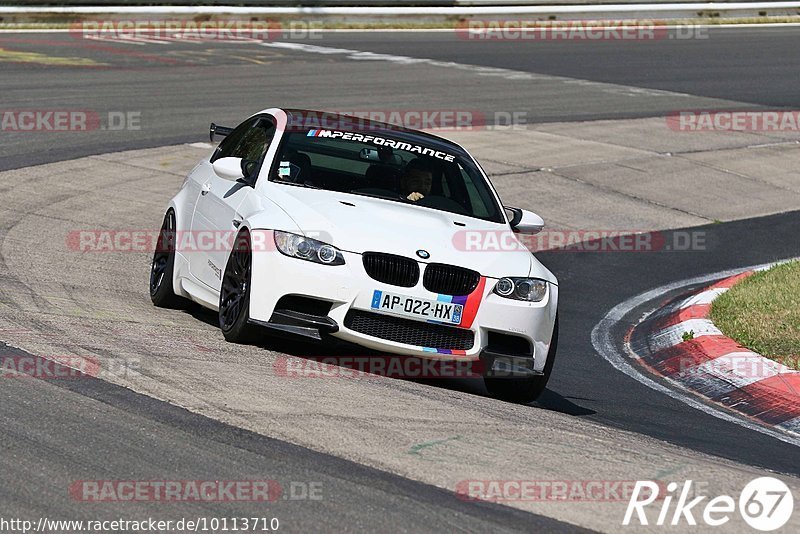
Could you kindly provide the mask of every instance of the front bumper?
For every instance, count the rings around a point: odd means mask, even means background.
[[[344,252],[345,265],[327,266],[288,257],[275,250],[261,252],[254,252],[251,288],[250,317],[253,322],[284,333],[294,333],[320,340],[320,332],[375,350],[395,354],[437,359],[455,359],[474,360],[514,355],[504,353],[491,344],[492,333],[521,338],[528,342],[531,352],[526,356],[533,359],[532,365],[527,365],[533,374],[541,373],[545,365],[556,317],[558,286],[550,283],[547,296],[539,303],[528,303],[504,298],[492,293],[498,279],[486,277],[469,298],[476,306],[466,305],[461,331],[468,330],[473,336],[472,346],[464,350],[410,344],[398,342],[365,333],[349,327],[353,314],[348,318],[348,312],[379,313],[370,308],[374,290],[434,300],[441,296],[422,287],[422,276],[416,286],[408,288],[384,284],[369,277],[363,267],[360,254]],[[288,317],[275,306],[281,298],[288,295],[305,296],[330,302],[332,307],[320,324],[320,318]],[[380,317],[389,317],[429,326],[427,322],[380,313]]]

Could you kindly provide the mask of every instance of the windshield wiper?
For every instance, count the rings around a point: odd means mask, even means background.
[[[308,188],[315,189],[322,189],[321,187],[311,184],[313,183],[307,182],[303,183],[299,183],[284,181],[279,181],[276,183],[298,187]]]

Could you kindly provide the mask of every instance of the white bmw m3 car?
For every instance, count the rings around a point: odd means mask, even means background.
[[[211,125],[211,136],[225,136],[212,154],[198,163],[168,205],[151,267],[150,296],[156,306],[175,307],[186,298],[218,312],[220,328],[228,342],[247,343],[269,334],[300,336],[320,341],[334,338],[393,355],[480,362],[489,393],[512,401],[531,402],[543,391],[553,367],[558,335],[558,281],[516,237],[521,233],[538,233],[545,223],[535,213],[504,205],[482,168],[463,147],[434,135],[348,116],[304,110],[268,109],[254,115],[233,129]],[[488,242],[505,246],[481,247]]]

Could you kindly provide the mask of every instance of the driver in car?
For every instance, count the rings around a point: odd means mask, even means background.
[[[400,180],[401,193],[407,199],[415,202],[423,198],[430,193],[432,187],[433,177],[433,172],[429,164],[420,158],[409,161],[404,173]]]

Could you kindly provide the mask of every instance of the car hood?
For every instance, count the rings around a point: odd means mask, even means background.
[[[536,260],[532,254],[521,246],[513,250],[477,250],[466,245],[466,234],[473,233],[483,236],[490,234],[511,234],[508,226],[445,212],[388,200],[307,188],[275,185],[269,192],[269,198],[289,215],[303,234],[331,244],[344,251],[359,253],[370,251],[389,253],[429,262],[442,263],[473,269],[485,276],[497,278],[505,276],[532,276],[556,282],[554,276]],[[428,260],[420,259],[417,253],[421,249],[431,254]]]

